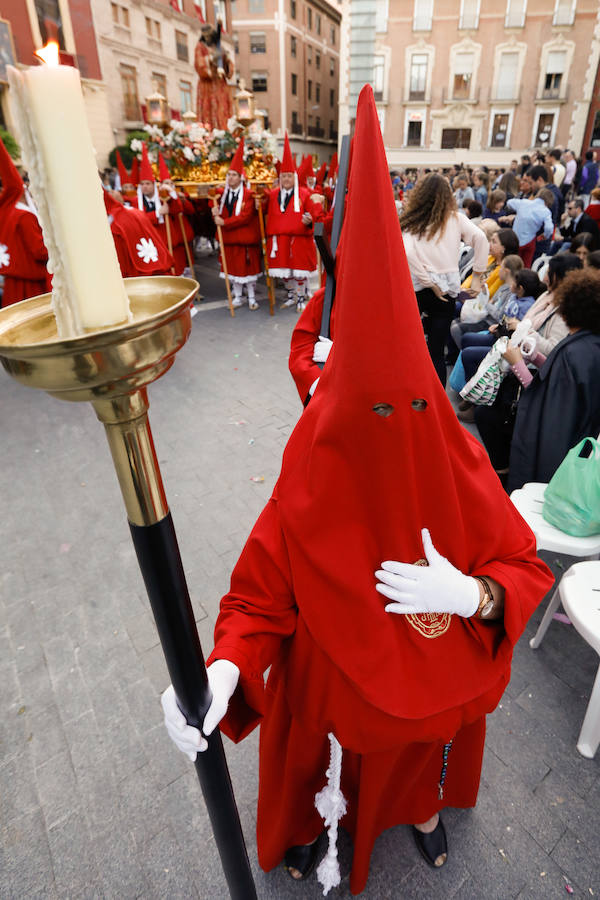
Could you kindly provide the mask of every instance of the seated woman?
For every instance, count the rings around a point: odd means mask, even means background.
[[[500,189],[495,189],[490,194],[488,198],[488,203],[484,210],[483,214],[484,218],[490,218],[497,222],[501,215],[505,215],[505,206],[507,198],[506,192]]]
[[[501,385],[499,393],[493,405],[489,407],[478,406],[474,410],[474,419],[493,466],[504,480],[508,471],[511,443],[519,399],[522,392],[522,385],[517,372],[508,374]],[[532,344],[531,337],[535,338],[534,351],[547,356],[551,354],[553,350],[568,334],[568,328],[559,308],[559,288],[567,275],[582,268],[581,262],[574,254],[560,253],[550,260],[547,277],[548,289],[529,310],[528,315],[532,324],[527,343]],[[534,365],[536,361],[535,355],[529,362]]]
[[[451,337],[458,348],[462,348],[463,336],[468,333],[487,332],[490,325],[500,322],[510,295],[514,290],[513,280],[516,275],[523,267],[523,262],[517,254],[509,254],[503,258],[499,270],[499,280],[500,284],[488,303],[488,314],[479,322],[474,323],[464,322],[459,318],[454,319],[451,325]]]
[[[489,255],[484,277],[491,299],[501,284],[499,274],[501,262],[506,255],[513,254],[518,254],[518,238],[510,228],[497,228],[489,237]],[[472,294],[474,290],[470,275],[461,285],[461,289]],[[493,222],[493,220],[483,219],[481,225],[483,231],[486,223]]]
[[[594,251],[595,243],[593,235],[588,232],[581,232],[573,238],[570,245],[569,252],[578,256],[581,261],[583,266],[587,266],[589,254]]]
[[[521,374],[524,391],[518,406],[510,455],[508,490],[512,491],[529,482],[548,482],[570,449],[586,436],[596,436],[600,430],[600,291],[600,272],[586,268],[568,274],[556,291],[559,312],[567,326],[569,334],[555,346],[537,373],[523,375],[519,350],[510,351],[506,358]]]

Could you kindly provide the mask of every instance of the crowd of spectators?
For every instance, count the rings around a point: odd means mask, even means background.
[[[591,150],[579,163],[572,152],[557,149],[514,160],[507,170],[485,168],[390,172],[404,238],[407,257],[432,361],[443,385],[450,373],[450,387],[458,391],[470,380],[500,335],[525,332],[519,347],[509,346],[504,355],[508,370],[492,406],[483,406],[459,399],[457,414],[464,422],[475,421],[493,466],[510,491],[528,481],[548,481],[570,448],[584,437],[600,433],[600,190],[598,165]]]

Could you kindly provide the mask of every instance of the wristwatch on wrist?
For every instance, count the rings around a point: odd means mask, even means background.
[[[476,615],[481,618],[485,618],[490,615],[494,607],[494,597],[488,581],[482,576],[474,576],[478,582],[483,586],[484,594],[479,604]]]

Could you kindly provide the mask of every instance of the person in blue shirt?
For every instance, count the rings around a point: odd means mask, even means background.
[[[594,151],[588,150],[585,155],[586,161],[582,169],[581,178],[579,186],[579,192],[589,200],[589,196],[598,183],[599,169],[598,165],[594,159]]]
[[[552,192],[544,188],[531,200],[521,199],[512,199],[507,201],[507,208],[515,214],[512,227],[519,240],[519,253],[526,268],[530,268],[535,253],[537,237],[541,232],[546,240],[550,239],[554,230],[554,225],[550,211],[554,201]]]
[[[516,273],[514,278],[515,286],[515,291],[509,298],[506,304],[504,312],[506,319],[513,319],[522,320],[535,301],[545,289],[543,284],[539,280],[537,273],[529,269],[525,268]]]

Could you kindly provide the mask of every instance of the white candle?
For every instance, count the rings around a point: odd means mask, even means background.
[[[80,335],[86,330],[102,328],[125,322],[131,318],[129,304],[105,210],[96,160],[86,116],[79,75],[75,68],[60,65],[35,66],[22,71],[8,66],[9,99],[16,124],[21,147],[49,256],[48,270],[53,273],[53,306],[59,336],[66,338]]]

